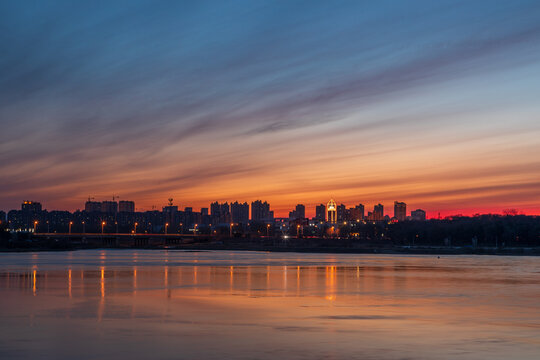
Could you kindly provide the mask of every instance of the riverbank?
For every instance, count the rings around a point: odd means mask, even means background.
[[[133,249],[156,250],[185,251],[252,251],[275,252],[316,253],[357,254],[392,254],[415,255],[489,255],[512,256],[540,256],[540,247],[507,248],[481,247],[405,247],[401,246],[379,247],[333,247],[329,246],[319,247],[289,246],[280,245],[276,246],[260,245],[256,244],[234,245],[208,244],[188,244],[145,246],[102,246],[75,244],[59,246],[46,247],[42,246],[14,247],[10,248],[0,248],[0,252],[39,252],[72,251],[94,249]]]

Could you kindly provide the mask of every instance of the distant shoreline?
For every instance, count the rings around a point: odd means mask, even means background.
[[[103,246],[89,247],[76,246],[70,247],[40,247],[18,248],[1,248],[0,253],[43,252],[70,251],[89,250],[98,250],[102,249],[109,250],[160,250],[183,251],[249,251],[272,252],[317,253],[340,254],[373,254],[396,255],[482,255],[505,256],[540,256],[540,247],[508,248],[472,248],[466,247],[444,248],[440,247],[436,248],[432,247],[405,247],[363,248],[306,247],[260,246],[228,246],[191,244],[189,245],[162,246],[120,247]]]

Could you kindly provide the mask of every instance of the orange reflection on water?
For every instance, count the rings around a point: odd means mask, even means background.
[[[32,283],[33,285],[32,284],[33,295],[36,296],[36,273],[37,273],[35,269],[33,271],[32,279]]]
[[[325,271],[326,277],[326,294],[325,298],[330,301],[335,300],[336,296],[336,288],[335,290],[336,284],[336,267],[334,266],[327,266]]]
[[[3,305],[0,309],[6,328],[19,328],[16,332],[5,331],[6,341],[18,345],[14,334],[77,337],[70,329],[77,328],[80,333],[79,347],[90,339],[97,344],[88,348],[93,358],[101,358],[100,346],[115,348],[115,352],[148,350],[147,344],[172,358],[180,347],[187,359],[210,358],[216,353],[234,355],[239,350],[248,357],[269,359],[299,354],[305,358],[353,358],[361,352],[367,358],[395,358],[394,354],[383,349],[399,349],[400,356],[410,358],[454,358],[450,344],[456,344],[466,355],[476,351],[485,358],[499,359],[516,358],[534,359],[539,345],[538,336],[540,283],[538,279],[536,259],[523,258],[513,263],[513,268],[529,268],[525,273],[502,273],[500,264],[478,266],[482,259],[472,258],[453,267],[448,260],[425,258],[379,258],[359,264],[335,265],[329,261],[318,265],[280,264],[276,266],[239,265],[176,266],[172,256],[167,265],[144,265],[142,256],[136,266],[101,265],[101,253],[96,253],[95,265],[81,268],[53,269],[31,266],[21,271],[4,271],[0,277]],[[28,351],[34,345],[26,343],[18,351]],[[35,318],[39,328],[27,327]],[[37,293],[38,275],[41,289]],[[73,345],[66,343],[64,351]],[[64,291],[67,283],[69,296]],[[72,271],[81,271],[79,277]],[[42,350],[36,345],[36,354]],[[19,320],[28,317],[29,322]]]
[[[105,296],[105,269],[106,268],[102,267],[100,269],[100,285],[101,297],[104,298]]]
[[[168,273],[169,271],[168,266],[165,266],[164,269],[164,283],[165,287],[168,287]]]

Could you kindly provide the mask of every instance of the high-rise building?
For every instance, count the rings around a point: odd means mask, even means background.
[[[315,219],[319,221],[324,221],[326,220],[326,216],[325,214],[326,210],[326,206],[323,204],[319,204],[321,205],[317,205],[315,209]]]
[[[360,204],[358,204],[353,208],[349,209],[349,220],[352,221],[359,221],[364,219],[364,205]]]
[[[39,213],[43,210],[40,203],[33,201],[24,201],[21,205],[21,209],[23,213]]]
[[[33,201],[24,201],[21,206],[21,210],[19,214],[14,214],[10,211],[7,215],[12,214],[13,219],[7,219],[17,224],[17,228],[28,230],[32,229],[36,227],[35,222],[39,223],[43,214],[42,207],[41,203]]]
[[[170,201],[168,206],[163,207],[163,219],[164,223],[159,225],[161,225],[165,226],[165,224],[169,224],[169,227],[172,229],[176,228],[177,224],[181,223],[180,222],[179,215],[178,206],[172,205],[172,201]]]
[[[305,206],[302,204],[297,204],[294,211],[289,212],[289,219],[293,220],[300,219],[304,219],[305,217]]]
[[[241,203],[237,201],[230,205],[232,221],[234,223],[242,224],[247,225],[249,222],[249,205],[247,202]]]
[[[119,205],[118,206],[119,212],[134,213],[135,211],[135,203],[132,201],[119,201]]]
[[[332,198],[327,204],[326,209],[326,221],[330,223],[336,223],[337,221],[337,207],[335,202]]]
[[[24,212],[40,212],[42,211],[42,207],[41,203],[33,201],[24,201],[21,205],[21,210]]]
[[[384,208],[382,204],[378,204],[374,206],[374,210],[372,216],[373,216],[373,220],[377,221],[381,221],[384,220]]]
[[[220,205],[217,201],[213,203],[211,203],[210,208],[210,213],[213,217],[215,216],[219,216],[220,214]]]
[[[229,205],[226,201],[225,203],[220,203],[216,201],[217,202],[212,203],[210,209],[211,215],[214,217],[220,217],[226,214],[230,213],[230,210]]]
[[[406,219],[406,203],[402,202],[395,201],[394,204],[394,216],[397,220],[398,221],[405,221]]]
[[[92,213],[97,212],[101,212],[101,202],[93,201],[88,200],[85,204],[85,211],[88,212]]]
[[[417,210],[411,211],[411,218],[412,220],[421,221],[425,221],[426,219],[426,213],[424,210],[420,209],[415,209]]]
[[[297,204],[296,208],[295,210],[297,219],[303,219],[306,217],[305,214],[305,205],[301,204]]]
[[[266,202],[267,201],[263,202],[261,200],[257,200],[251,203],[251,220],[256,222],[259,221],[269,221],[267,220],[273,219],[273,212],[270,211],[270,205]]]
[[[42,211],[42,207],[41,203],[33,201],[24,201],[21,206],[21,210],[24,212],[31,212],[38,213]]]
[[[342,222],[346,220],[347,219],[346,214],[346,206],[343,204],[341,204],[336,208],[337,222]]]
[[[115,201],[102,201],[101,204],[101,211],[102,213],[106,213],[113,214],[118,212],[118,203]]]
[[[212,203],[210,207],[210,211],[212,219],[212,223],[214,224],[225,223],[230,223],[231,221],[231,217],[229,204],[227,202],[223,203],[220,203],[216,201],[216,202]]]

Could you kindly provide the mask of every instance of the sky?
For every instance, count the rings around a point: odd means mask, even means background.
[[[306,205],[308,215],[313,215],[315,206],[332,198],[349,206],[361,203],[368,209],[381,202],[391,215],[394,200],[407,202],[408,210],[424,208],[429,216],[497,212],[512,208],[528,214],[540,214],[540,3],[536,1],[137,1],[5,1],[0,1],[0,210],[18,209],[23,200],[41,201],[46,209],[83,209],[86,199],[109,200],[116,194],[122,200],[134,200],[139,211],[163,207],[171,197],[178,206],[207,207],[210,202],[268,200],[277,216],[285,216],[298,202]]]

